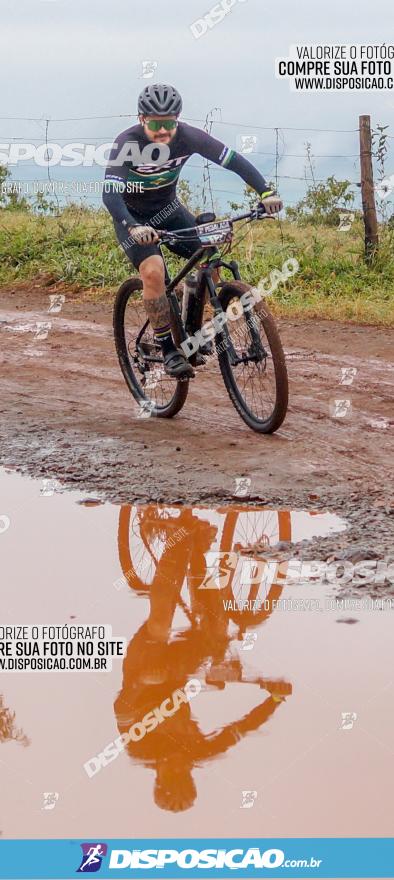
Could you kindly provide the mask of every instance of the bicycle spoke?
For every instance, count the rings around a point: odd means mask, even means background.
[[[257,333],[266,352],[266,356],[260,361],[249,360],[232,367],[239,391],[248,409],[259,419],[264,420],[269,417],[275,405],[276,393],[276,381],[272,357],[262,320],[256,309],[251,317],[244,315],[233,321],[229,320],[227,326],[237,357],[246,357],[250,356],[253,344],[253,336]]]

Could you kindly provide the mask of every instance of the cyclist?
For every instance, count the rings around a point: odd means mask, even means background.
[[[177,120],[183,107],[181,96],[173,86],[162,84],[151,84],[143,89],[138,100],[138,123],[120,134],[113,145],[106,170],[103,200],[113,219],[117,238],[132,263],[140,273],[143,283],[144,305],[157,342],[162,348],[165,373],[176,378],[192,376],[194,371],[183,353],[176,347],[171,334],[169,302],[165,293],[165,281],[164,264],[158,244],[159,240],[156,229],[174,230],[196,226],[195,217],[181,204],[176,195],[176,186],[183,165],[195,153],[216,164],[235,172],[247,184],[257,192],[267,213],[274,214],[281,210],[282,202],[255,167],[246,159],[204,131]],[[197,238],[170,246],[170,251],[189,259],[200,246]],[[151,144],[168,148],[164,151],[150,151],[150,165],[143,161],[142,151]],[[165,161],[160,160],[160,153],[166,152]]]
[[[228,672],[232,681],[243,681],[242,661],[233,652],[234,634],[230,628],[230,616],[224,609],[221,590],[201,589],[206,569],[206,555],[215,539],[217,530],[211,523],[196,516],[194,512],[184,508],[177,519],[179,539],[172,546],[168,538],[174,534],[174,521],[170,519],[161,521],[163,551],[149,587],[149,616],[130,641],[123,663],[123,678],[122,687],[114,703],[115,716],[120,734],[126,734],[149,713],[168,703],[174,691],[183,690],[189,678],[204,676],[207,684],[223,690]],[[291,683],[264,679],[263,686],[269,696],[240,718],[208,733],[200,728],[189,702],[180,704],[177,710],[169,710],[155,727],[137,740],[130,738],[126,748],[130,757],[155,771],[154,800],[159,808],[175,812],[183,811],[192,807],[197,795],[193,771],[211,761],[221,758],[250,733],[254,733],[273,716],[279,706],[291,693]],[[190,625],[181,625],[176,616],[186,576],[192,599]],[[153,506],[146,509],[145,536],[151,541],[157,530]],[[267,618],[271,611],[264,611]]]

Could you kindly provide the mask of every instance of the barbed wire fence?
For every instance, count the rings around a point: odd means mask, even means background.
[[[361,135],[361,120],[368,117],[361,117],[357,127],[344,129],[338,128],[279,126],[265,126],[222,119],[221,109],[215,107],[209,111],[204,119],[182,117],[183,121],[203,127],[205,131],[224,141],[226,127],[242,131],[236,138],[236,148],[257,167],[281,194],[287,207],[292,207],[300,203],[300,195],[295,200],[286,196],[287,183],[302,183],[304,193],[325,183],[330,175],[322,176],[315,172],[315,163],[343,160],[351,163],[351,174],[337,171],[333,176],[337,179],[348,181],[356,202],[362,190],[362,158],[357,140]],[[4,144],[45,144],[47,151],[46,175],[50,194],[54,196],[58,214],[71,200],[74,204],[78,200],[73,196],[61,196],[55,184],[70,183],[55,177],[52,172],[49,152],[52,142],[57,144],[100,145],[112,143],[117,135],[74,135],[71,126],[66,135],[52,135],[54,128],[64,124],[88,122],[126,120],[132,125],[137,119],[136,115],[120,113],[100,116],[48,117],[0,117],[0,128],[6,122],[38,125],[42,132],[41,137],[35,135],[10,136],[0,133],[0,141]],[[223,201],[224,196],[243,198],[239,191],[225,188],[220,185],[224,169],[206,160],[199,164],[190,161],[184,169],[198,169],[202,175],[201,196],[203,210],[210,203],[211,210],[215,211],[215,201]],[[386,126],[377,126],[377,132],[372,133],[370,148],[371,159],[376,159],[378,178],[381,182],[386,174],[385,163],[389,157],[388,145],[394,137],[385,130]],[[315,134],[322,135],[353,136],[355,143],[354,152],[314,153],[311,138]],[[304,153],[287,151],[286,132],[305,134],[309,138],[304,144]],[[23,175],[16,176],[16,170],[12,170],[10,182],[28,183],[34,181],[40,183],[37,172],[32,177],[25,173],[25,169],[38,166],[33,162],[23,161]],[[94,191],[80,199],[80,203],[92,207],[101,203],[101,192]],[[260,132],[264,132],[264,141],[269,140],[272,144],[272,150],[259,149]],[[378,132],[380,136],[376,153],[373,152],[373,144]],[[302,172],[295,165],[295,161],[303,160],[304,165]],[[365,215],[365,204],[362,196],[361,207]],[[384,149],[382,149],[382,134],[384,130]]]

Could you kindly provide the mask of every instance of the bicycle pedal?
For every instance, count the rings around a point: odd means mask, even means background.
[[[207,359],[204,355],[199,352],[197,352],[195,356],[195,366],[202,366],[206,364],[207,360]]]
[[[161,350],[159,345],[153,343],[145,342],[140,342],[137,347],[137,351],[142,354],[146,356],[153,356],[156,352]]]

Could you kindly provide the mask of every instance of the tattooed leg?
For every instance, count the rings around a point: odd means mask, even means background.
[[[165,293],[164,293],[155,298],[144,298],[144,306],[151,325],[155,332],[160,331],[165,326],[170,325],[170,307],[168,299]]]
[[[162,258],[158,255],[153,255],[144,260],[140,265],[139,270],[143,285],[144,304],[151,300],[162,299],[165,294],[165,283],[164,264]],[[152,312],[152,326],[156,327],[158,317],[160,322],[162,318],[163,302],[162,303],[157,318],[155,312]],[[151,315],[149,312],[149,317],[151,320]],[[167,300],[168,311],[169,305]]]
[[[162,258],[158,256],[154,255],[143,261],[140,266],[140,272],[143,283],[143,292],[145,309],[151,325],[154,331],[155,337],[160,344],[164,354],[174,350],[175,346],[172,338],[171,329],[171,314],[169,302],[165,293],[164,266]]]
[[[171,331],[171,311],[169,302],[165,292],[164,260],[158,255],[153,255],[144,260],[140,265],[139,269],[143,284],[143,292],[145,309],[151,325],[154,331],[154,335],[162,350],[164,363],[164,369],[167,374],[176,379],[187,379],[194,376],[194,371],[182,352],[178,350],[174,342]]]

